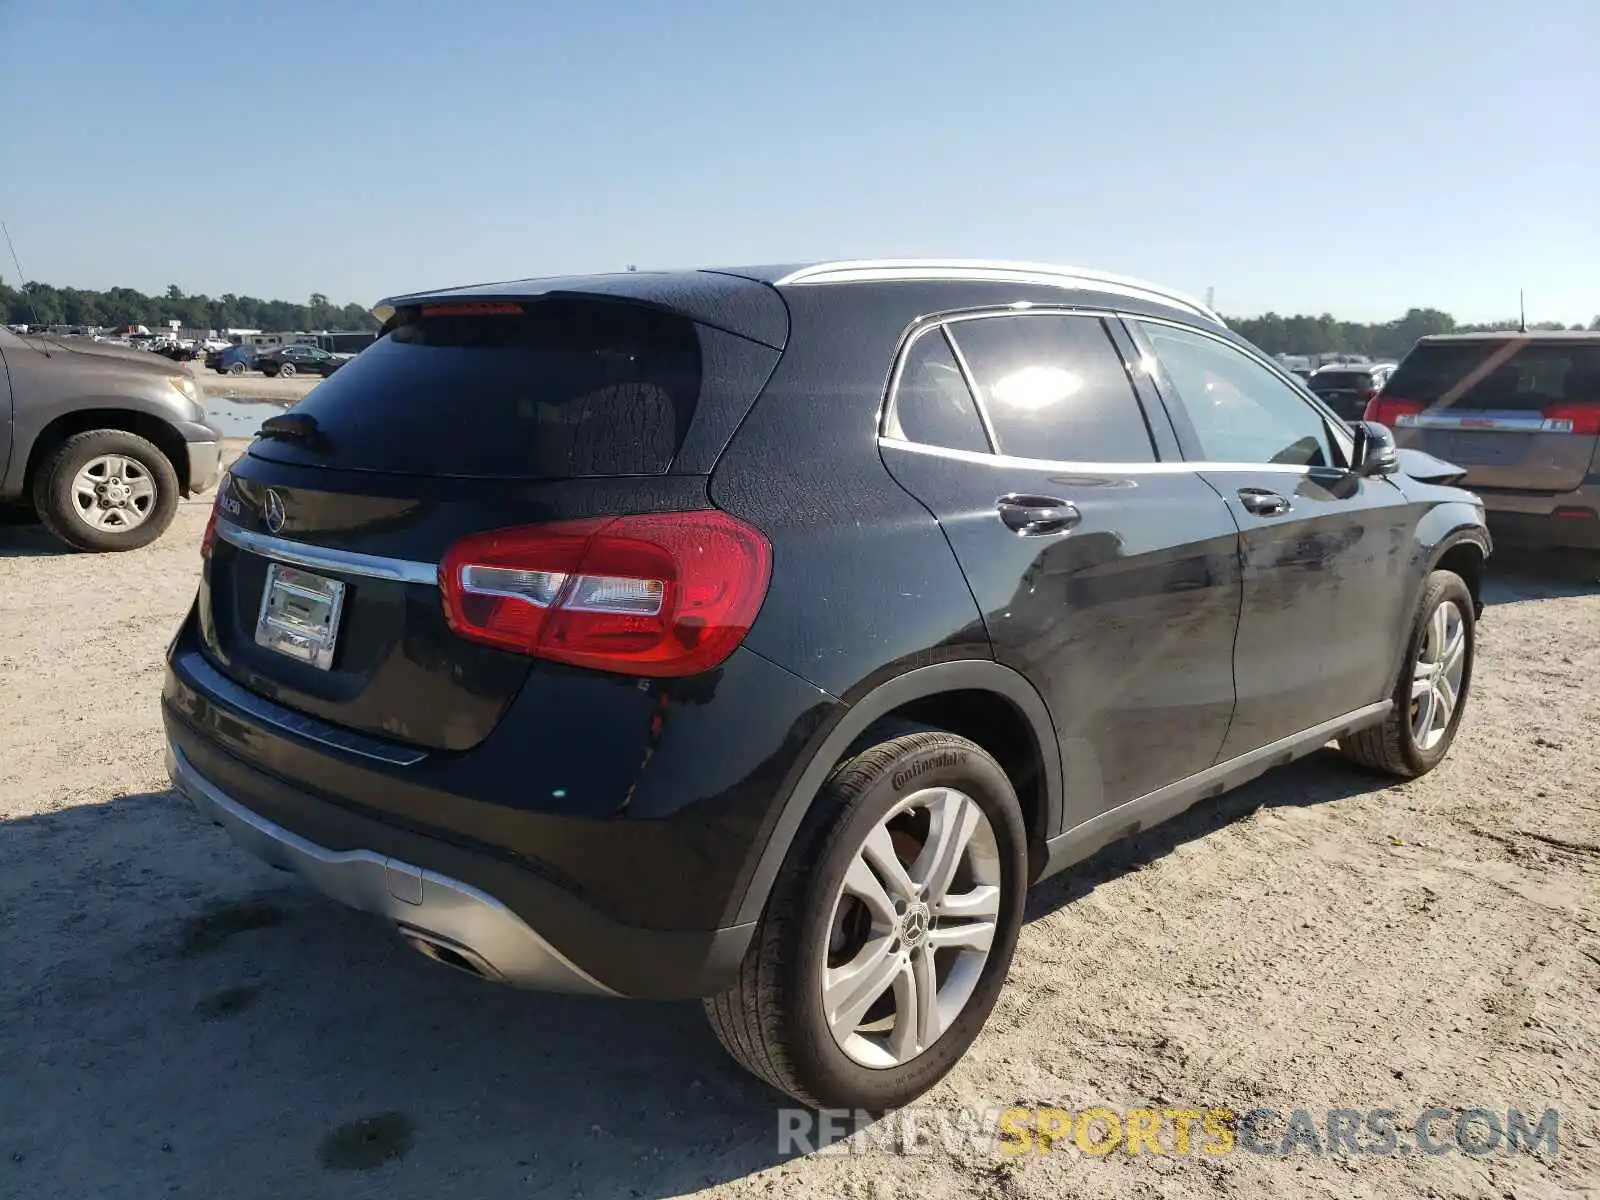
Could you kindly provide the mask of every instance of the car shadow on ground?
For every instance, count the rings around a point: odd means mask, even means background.
[[[1262,808],[1294,806],[1304,807],[1340,801],[1380,790],[1394,782],[1390,777],[1359,767],[1329,746],[1283,767],[1276,768],[1237,789],[1214,798],[1203,800],[1173,819],[1103,849],[1073,867],[1040,883],[1030,895],[1025,919],[1035,920],[1088,895],[1100,886],[1158,861],[1186,843],[1196,841]]]
[[[1486,605],[1538,600],[1600,595],[1600,553],[1576,551],[1535,551],[1498,547],[1488,563],[1483,586],[1483,595]]]
[[[691,1192],[779,1164],[779,1097],[734,1066],[716,1043],[697,1005],[587,999],[513,991],[438,966],[406,947],[382,920],[346,910],[246,855],[172,793],[149,793],[0,823],[0,927],[6,965],[0,984],[0,1194],[350,1195],[434,1197],[456,1193],[665,1197]]]

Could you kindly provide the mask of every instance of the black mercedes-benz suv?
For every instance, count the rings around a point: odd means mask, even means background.
[[[912,261],[550,278],[403,296],[382,305],[383,336],[292,410],[269,421],[218,491],[196,603],[171,647],[163,702],[174,785],[245,847],[346,904],[383,916],[424,954],[482,977],[534,988],[649,998],[702,997],[717,1036],[743,1066],[806,1103],[880,1110],[908,1101],[948,1071],[978,1034],[1007,975],[1030,883],[1335,738],[1358,761],[1403,777],[1429,771],[1450,747],[1471,681],[1480,576],[1490,545],[1477,499],[1448,485],[1460,469],[1395,445],[1382,425],[1345,424],[1202,306],[1161,287],[1064,267]]]

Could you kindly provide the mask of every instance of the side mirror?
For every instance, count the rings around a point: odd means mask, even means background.
[[[1395,441],[1392,431],[1380,422],[1362,420],[1353,424],[1355,437],[1351,468],[1356,475],[1370,477],[1394,474],[1400,469]]]

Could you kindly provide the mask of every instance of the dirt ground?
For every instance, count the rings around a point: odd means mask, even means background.
[[[1427,1108],[1560,1111],[1556,1155],[1083,1154],[1070,1146],[1009,1159],[986,1146],[803,1155],[779,1149],[777,1099],[723,1058],[695,1006],[589,1001],[496,989],[426,962],[370,918],[346,912],[247,857],[166,791],[157,708],[162,653],[195,589],[205,500],[186,503],[173,530],[152,548],[117,557],[64,554],[36,528],[0,526],[0,1196],[447,1196],[1008,1197],[1569,1197],[1600,1192],[1600,1068],[1600,586],[1559,578],[1543,564],[1496,564],[1470,708],[1450,759],[1425,780],[1393,786],[1322,752],[1091,861],[1035,896],[1003,1000],[972,1054],[925,1101],[937,1116],[971,1106],[1395,1109],[1402,1125]]]

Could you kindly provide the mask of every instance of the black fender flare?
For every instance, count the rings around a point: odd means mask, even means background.
[[[1048,709],[1036,688],[1020,672],[989,659],[961,659],[915,668],[882,683],[852,704],[812,749],[795,783],[785,796],[738,902],[732,923],[742,925],[759,919],[801,822],[839,760],[872,724],[905,704],[937,694],[959,690],[989,691],[1010,703],[1029,725],[1038,744],[1043,773],[1045,808],[1041,836],[1047,838],[1058,831],[1062,805],[1062,768],[1058,739]]]

